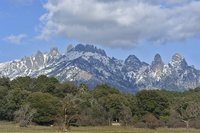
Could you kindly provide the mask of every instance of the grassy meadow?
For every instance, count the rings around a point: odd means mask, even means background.
[[[141,129],[129,127],[72,127],[71,129],[71,133],[200,133],[200,130],[194,129],[189,129],[189,130],[178,128],[180,129],[173,129],[163,128],[154,130],[148,129]],[[0,122],[0,133],[62,133],[57,127],[39,126],[33,126],[26,128],[21,128],[15,124],[4,122]]]

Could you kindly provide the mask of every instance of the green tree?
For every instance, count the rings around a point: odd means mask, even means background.
[[[89,92],[89,90],[87,86],[88,85],[86,85],[82,83],[82,84],[79,85],[78,90],[78,91],[80,95],[84,95],[84,94]]]
[[[109,86],[105,84],[101,85],[98,85],[93,89],[92,93],[93,95],[96,99],[107,96],[111,94],[120,94],[120,92],[116,89]]]
[[[162,95],[155,90],[144,90],[142,91],[137,93],[136,98],[137,98],[137,102],[139,110],[138,110],[142,116],[148,113],[152,113],[155,117],[160,118],[162,116],[168,116],[169,114],[169,103],[166,97]]]
[[[53,124],[55,122],[56,116],[60,113],[61,107],[60,101],[55,97],[48,93],[37,92],[30,94],[30,96],[28,97],[28,101],[30,104],[31,108],[33,108],[37,110],[37,113],[34,115],[33,120],[35,122],[39,124],[46,125]]]
[[[119,117],[122,124],[125,126],[131,125],[133,121],[132,119],[133,117],[132,118],[132,113],[130,108],[126,106],[123,106],[123,107],[120,113],[120,117]]]
[[[41,91],[41,92],[54,94],[56,90],[56,85],[60,83],[59,82],[56,78],[52,77],[48,77],[44,75],[39,76],[36,80],[35,78],[34,86],[34,90],[37,91]]]
[[[28,77],[18,77],[15,79],[11,81],[11,86],[13,89],[18,88],[24,89],[30,91],[34,91],[33,88],[34,90],[33,86],[34,88],[34,79],[31,78],[27,76]]]
[[[6,97],[7,97],[9,91],[7,87],[5,86],[0,86],[0,106],[1,104],[0,109],[0,120],[5,120],[6,118],[5,119],[6,115],[6,110],[5,106],[7,103]]]
[[[29,96],[30,92],[22,89],[16,88],[17,89],[13,89],[9,91],[7,95],[6,95],[4,100],[5,100],[3,105],[1,106],[3,107],[5,112],[2,114],[4,114],[4,118],[7,120],[13,120],[14,118],[14,113],[15,111],[20,109],[21,106],[25,103],[28,96]]]
[[[76,85],[72,82],[71,82],[65,81],[67,82],[64,82],[60,84],[59,84],[56,86],[57,90],[56,95],[59,97],[63,98],[68,94],[76,95],[78,92],[79,91]]]
[[[0,86],[2,86],[10,88],[10,79],[5,77],[1,77],[0,80]]]
[[[123,107],[128,105],[128,102],[126,98],[121,95],[117,94],[110,94],[112,95],[108,95],[108,97],[106,97],[104,105],[107,111],[110,112],[110,111],[112,112],[112,116],[109,116],[113,119],[117,119],[119,120],[121,113],[124,109],[125,108]]]

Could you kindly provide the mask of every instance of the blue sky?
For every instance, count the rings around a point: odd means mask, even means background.
[[[58,47],[61,52],[64,52],[68,44],[75,44],[81,42],[85,43],[98,44],[97,46],[104,49],[109,56],[124,59],[131,54],[135,55],[143,61],[149,63],[153,60],[155,53],[160,53],[165,63],[168,63],[174,53],[179,53],[186,58],[188,64],[193,65],[200,69],[200,60],[199,62],[200,52],[200,2],[195,0],[187,1],[189,0],[170,0],[166,1],[154,0],[150,1],[142,0],[139,2],[134,2],[130,0],[119,0],[113,1],[109,0],[105,1],[101,0],[90,0],[83,2],[85,0],[0,0],[0,62],[3,62],[21,58],[25,56],[29,56],[37,52],[37,50],[46,51],[53,47]]]

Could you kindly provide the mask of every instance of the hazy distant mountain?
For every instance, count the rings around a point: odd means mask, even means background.
[[[49,53],[43,53],[39,51],[34,55],[30,57],[25,57],[20,60],[11,61],[11,62],[0,63],[0,76],[4,76],[13,79],[19,76],[27,76],[36,77],[40,75],[44,75],[53,76],[62,81],[68,80],[73,81],[78,84],[83,82],[87,84],[89,87],[93,87],[98,84],[102,84],[106,83],[112,86],[116,87],[122,91],[127,92],[135,92],[142,89],[150,89],[159,88],[171,90],[180,91],[185,90],[189,88],[194,88],[200,85],[200,70],[195,69],[193,66],[189,66],[186,61],[181,55],[177,53],[173,55],[171,60],[168,64],[164,64],[160,55],[156,54],[154,59],[151,64],[148,64],[139,60],[135,55],[130,55],[127,59],[123,60],[112,58],[107,56],[104,50],[99,49],[92,45],[85,45],[79,44],[75,46],[70,45],[67,49],[67,52],[64,54],[60,54],[57,48],[52,48]]]

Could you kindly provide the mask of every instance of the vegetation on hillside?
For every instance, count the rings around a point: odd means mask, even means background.
[[[116,89],[107,85],[98,85],[90,91],[85,84],[80,84],[78,87],[71,82],[67,82],[61,83],[55,78],[42,75],[37,78],[23,77],[19,77],[11,81],[9,78],[0,78],[0,120],[14,121],[20,124],[20,126],[25,127],[32,123],[40,125],[58,125],[63,130],[70,130],[70,126],[109,126],[114,122],[118,122],[124,126],[131,126],[144,128],[171,127],[169,128],[186,127],[200,128],[200,124],[199,120],[200,114],[200,88],[198,88],[184,92],[173,92],[162,90],[143,90],[134,95],[132,94],[121,93]]]

